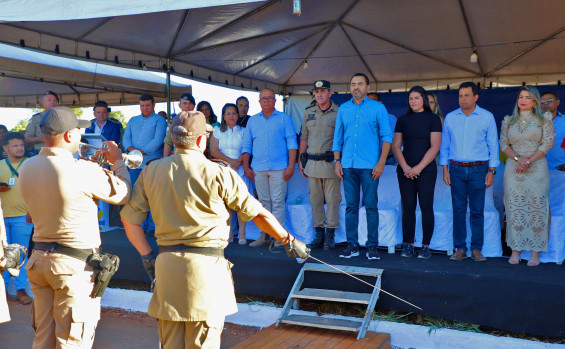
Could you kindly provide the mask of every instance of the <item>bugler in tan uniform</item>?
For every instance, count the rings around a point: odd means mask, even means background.
[[[316,237],[307,247],[314,248],[319,248],[323,245],[325,250],[335,248],[334,237],[335,229],[339,227],[339,210],[341,198],[340,183],[334,169],[332,148],[334,131],[338,107],[328,98],[331,96],[330,83],[324,80],[314,82],[314,91],[316,98],[316,105],[306,108],[302,122],[302,131],[299,154],[308,153],[308,160],[304,169],[300,163],[301,172],[308,176],[309,186],[309,198],[313,215],[313,226],[316,231]],[[327,203],[327,214],[324,210],[324,203]]]
[[[130,198],[130,180],[128,172],[121,158],[121,152],[115,143],[108,142],[110,158],[114,164],[109,172],[94,163],[75,159],[72,154],[77,150],[81,135],[78,127],[87,127],[91,123],[86,120],[78,120],[71,109],[59,107],[46,112],[41,122],[45,134],[49,128],[53,132],[45,137],[46,147],[42,148],[38,156],[29,159],[22,165],[19,176],[21,193],[35,224],[34,242],[35,249],[26,266],[34,300],[32,308],[32,325],[35,331],[34,348],[88,348],[92,346],[96,326],[100,316],[100,298],[90,298],[94,285],[94,269],[84,261],[59,252],[66,247],[87,254],[101,245],[98,223],[97,208],[98,199],[114,204],[123,204]]]
[[[287,252],[302,249],[301,257],[306,257],[307,247],[289,235],[272,215],[254,198],[250,195],[245,184],[236,172],[206,159],[203,154],[206,145],[205,134],[207,129],[204,115],[199,112],[183,112],[172,121],[171,130],[176,150],[174,155],[151,162],[142,172],[135,186],[132,198],[125,206],[121,213],[128,238],[140,253],[150,278],[155,278],[155,286],[148,313],[159,319],[159,338],[164,348],[219,348],[224,317],[237,311],[231,272],[232,265],[223,255],[223,250],[228,244],[230,209],[238,212],[245,221],[252,219],[262,229],[287,244]],[[142,230],[141,225],[150,209],[156,226],[155,236],[160,250],[155,264],[154,256]]]

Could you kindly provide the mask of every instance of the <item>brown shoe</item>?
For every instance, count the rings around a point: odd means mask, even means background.
[[[16,300],[20,302],[20,304],[25,305],[27,305],[31,303],[32,302],[32,298],[26,293],[25,289],[19,289],[21,290],[17,290]]]
[[[459,261],[460,261],[467,258],[467,254],[465,250],[461,249],[457,249],[455,253],[450,257],[450,260]]]
[[[255,241],[249,244],[249,246],[253,247],[257,247],[265,245],[270,243],[270,239],[268,238],[266,233],[261,233],[261,237]]]
[[[478,262],[482,262],[487,261],[487,260],[481,252],[480,250],[476,250],[472,251],[471,257],[474,261]]]

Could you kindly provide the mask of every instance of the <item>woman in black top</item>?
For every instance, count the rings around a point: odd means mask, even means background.
[[[435,184],[437,175],[437,168],[434,158],[440,150],[442,126],[439,116],[432,113],[425,90],[420,86],[414,86],[409,90],[408,99],[409,107],[406,114],[397,119],[392,146],[393,152],[398,162],[397,171],[403,211],[402,216],[404,246],[401,257],[410,257],[414,256],[415,228],[416,216],[415,212],[418,198],[422,215],[422,224],[423,234],[422,247],[418,254],[418,258],[427,259],[431,257],[429,246],[434,227],[434,217],[433,204]]]

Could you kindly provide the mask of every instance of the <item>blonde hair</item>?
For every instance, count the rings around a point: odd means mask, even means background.
[[[537,117],[540,122],[540,125],[543,125],[544,119],[543,113],[541,109],[540,96],[539,92],[536,87],[530,85],[526,85],[519,90],[518,95],[513,113],[510,119],[508,124],[511,125],[518,121],[520,115],[520,111],[518,103],[518,99],[522,91],[526,91],[530,93],[531,96],[536,102],[535,106],[532,109],[532,113]]]

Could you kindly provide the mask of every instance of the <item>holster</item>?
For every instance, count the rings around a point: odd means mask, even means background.
[[[119,257],[115,255],[94,253],[89,255],[86,262],[94,268],[95,276],[95,284],[93,290],[90,295],[91,298],[101,297],[103,294],[112,277],[119,268]]]
[[[328,162],[333,162],[334,158],[334,154],[333,151],[327,151],[324,153],[325,157],[325,161]]]
[[[301,163],[303,169],[304,167],[305,169],[308,159],[308,154],[305,152],[300,154],[300,159],[299,159]]]

